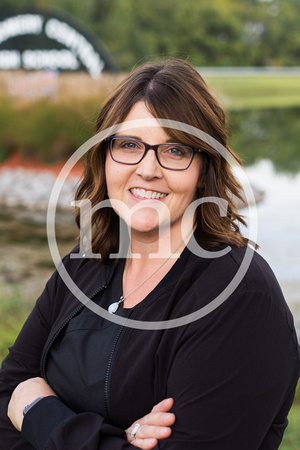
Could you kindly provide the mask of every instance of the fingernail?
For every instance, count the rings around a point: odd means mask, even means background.
[[[165,416],[166,426],[169,426],[173,424],[175,420],[175,415],[171,413]]]

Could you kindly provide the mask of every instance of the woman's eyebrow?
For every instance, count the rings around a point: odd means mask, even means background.
[[[143,140],[140,137],[133,135],[124,134],[120,133],[119,134],[117,133],[113,135],[115,136],[113,137],[121,137],[134,139],[139,140]]]
[[[143,142],[147,142],[142,140],[141,137],[134,135],[130,135],[119,133],[121,134],[116,133],[115,135],[114,133],[114,137],[122,137],[126,138],[135,139]],[[175,142],[174,139],[170,138],[165,141],[161,143],[178,143],[180,142]]]

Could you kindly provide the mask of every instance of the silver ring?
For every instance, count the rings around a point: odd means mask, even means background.
[[[130,432],[130,436],[134,439],[136,439],[136,435],[140,427],[140,424],[136,423],[133,427],[131,431]]]

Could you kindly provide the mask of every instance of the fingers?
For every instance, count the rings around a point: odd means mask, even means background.
[[[152,409],[151,413],[147,414],[142,420],[142,424],[152,425],[160,427],[167,426],[172,426],[175,421],[175,414],[168,412],[172,407],[175,401],[171,398],[168,398],[155,405]]]
[[[172,425],[175,421],[175,416],[173,413],[165,412],[151,412],[143,418],[140,422],[141,425],[154,426],[159,427],[163,427],[167,426],[168,427]]]
[[[146,424],[140,426],[133,440],[131,440],[131,444],[142,449],[146,449],[149,450],[153,448],[157,445],[157,441],[160,439],[164,439],[168,438],[171,434],[172,430],[168,427],[163,427],[151,426]]]
[[[175,416],[173,413],[169,412],[172,407],[174,402],[172,398],[169,398],[162,401],[153,407],[150,413],[137,421],[128,429],[126,431],[128,441],[133,445],[142,449],[150,450],[156,446],[158,440],[168,438],[172,432],[171,426],[175,423]]]
[[[173,398],[168,398],[166,399],[165,399],[156,405],[152,408],[152,412],[164,412],[169,411],[172,407],[174,403],[174,402]]]
[[[148,425],[144,424],[146,425],[141,425],[137,433],[136,432],[136,437],[135,439],[143,440],[152,438],[157,439],[163,439],[168,438],[171,434],[172,431],[170,427],[160,427]]]
[[[157,439],[152,438],[150,439],[136,439],[130,443],[133,445],[141,449],[146,450],[150,450],[154,448],[157,444]]]

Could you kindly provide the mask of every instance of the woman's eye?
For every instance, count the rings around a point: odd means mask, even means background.
[[[181,147],[169,147],[167,151],[170,155],[175,156],[184,156],[185,154],[185,149]]]
[[[136,142],[130,141],[125,141],[120,144],[122,148],[133,149],[134,149],[138,147]]]
[[[182,154],[182,149],[174,147],[170,149],[170,152],[174,154]]]

